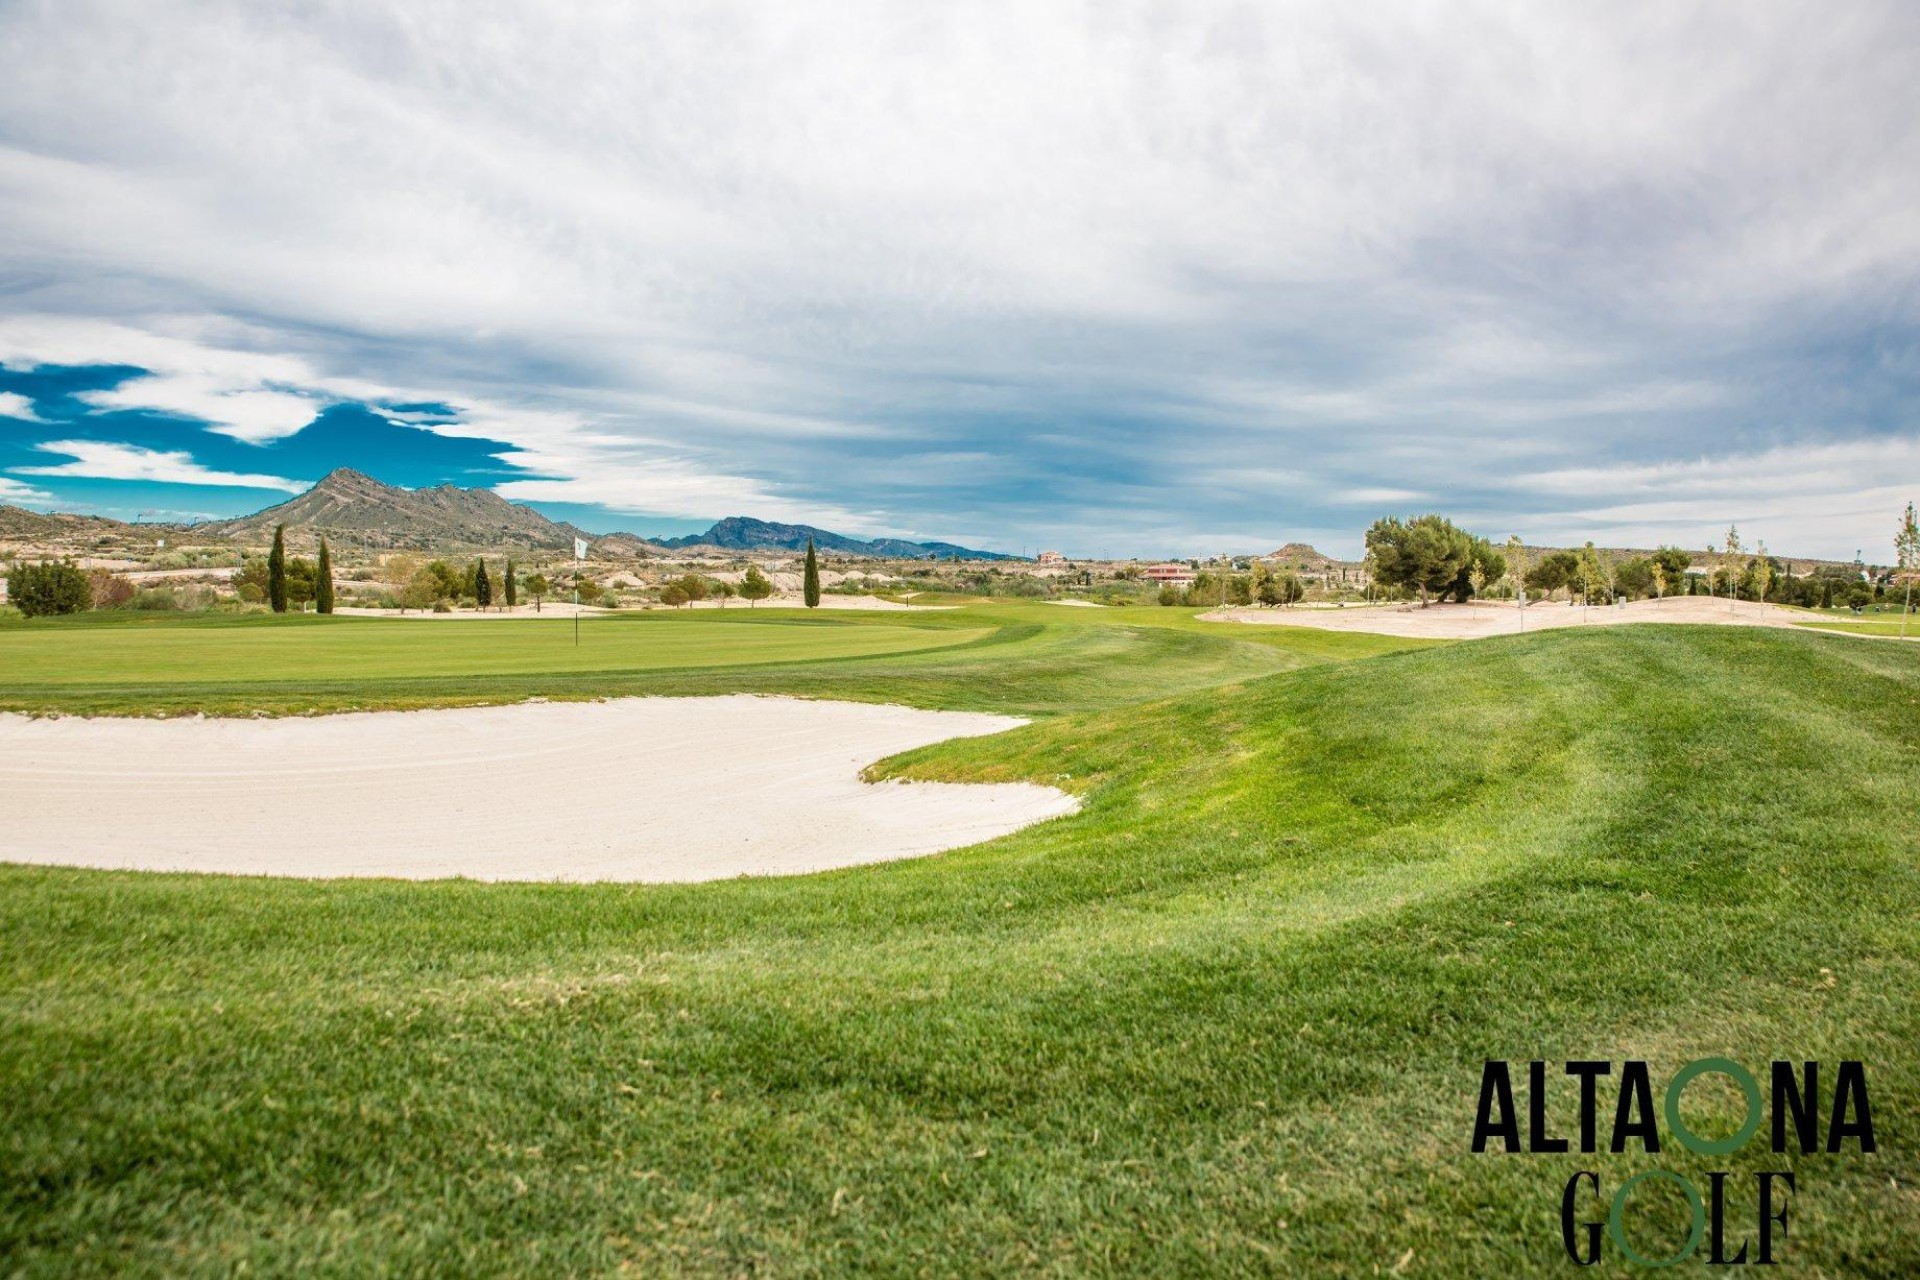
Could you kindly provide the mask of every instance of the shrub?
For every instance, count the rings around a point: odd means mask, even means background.
[[[9,597],[13,605],[26,617],[61,615],[80,612],[90,607],[92,600],[91,586],[85,573],[68,560],[35,564],[17,564],[8,577]]]
[[[103,570],[95,569],[88,574],[92,605],[96,609],[114,609],[124,607],[135,595],[135,586],[128,578]]]

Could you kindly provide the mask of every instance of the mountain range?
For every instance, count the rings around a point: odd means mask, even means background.
[[[276,527],[284,524],[294,545],[308,546],[321,531],[335,544],[387,549],[430,550],[459,548],[567,550],[576,538],[586,540],[600,557],[643,558],[702,551],[800,551],[811,537],[822,552],[878,558],[1008,559],[1012,557],[941,542],[922,543],[892,538],[861,540],[810,526],[772,523],[739,516],[723,519],[701,534],[655,540],[627,532],[594,534],[507,500],[488,489],[445,485],[411,490],[387,484],[353,469],[339,468],[290,500],[247,516],[193,525],[193,537],[257,545],[269,542]],[[14,508],[0,508],[0,531],[46,536],[79,520],[118,527],[118,522],[92,517],[45,516]]]
[[[923,558],[1005,560],[1015,557],[939,541],[919,542],[893,538],[862,540],[806,525],[773,523],[738,515],[718,521],[704,533],[654,540],[661,547],[677,549],[709,546],[726,550],[803,550],[810,537],[820,551],[875,558]]]

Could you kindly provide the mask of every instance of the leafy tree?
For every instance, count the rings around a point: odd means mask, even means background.
[[[1650,558],[1638,557],[1623,562],[1615,568],[1614,579],[1619,592],[1630,599],[1638,599],[1655,593],[1660,576],[1665,571]]]
[[[315,574],[315,588],[314,595],[316,612],[330,616],[334,611],[335,597],[330,552],[326,538],[321,536]]]
[[[507,559],[503,574],[504,602],[508,609],[514,608],[517,604],[517,589],[515,568],[512,559]]]
[[[1526,574],[1525,585],[1529,588],[1543,593],[1549,599],[1554,592],[1564,588],[1570,588],[1577,578],[1580,566],[1580,557],[1572,552],[1563,550],[1554,552],[1544,557],[1539,564]]]
[[[1505,544],[1505,558],[1508,576],[1512,579],[1516,598],[1524,591],[1527,568],[1524,545],[1517,535],[1510,535]]]
[[[301,557],[292,557],[286,561],[285,574],[287,603],[304,613],[306,606],[316,598],[316,566],[314,561]]]
[[[662,603],[670,607],[682,607],[690,604],[690,597],[679,579],[666,583],[661,589],[660,596]]]
[[[1588,540],[1577,556],[1578,563],[1577,578],[1583,589],[1583,603],[1590,604],[1597,589],[1610,587],[1611,575],[1601,559],[1593,543]]]
[[[1775,577],[1775,563],[1768,554],[1765,543],[1761,542],[1758,546],[1756,555],[1748,567],[1745,585],[1754,599],[1761,603],[1765,603]]]
[[[8,577],[9,600],[26,617],[63,615],[84,611],[92,605],[92,594],[87,575],[70,561],[51,561],[35,564],[15,563]]]
[[[1157,596],[1158,603],[1162,606],[1173,606],[1180,603],[1180,594],[1170,583],[1161,587]]]
[[[806,607],[816,608],[820,605],[821,589],[817,555],[813,539],[809,536],[806,548],[803,583],[803,596]]]
[[[726,601],[734,597],[736,593],[734,585],[723,581],[715,583],[711,589],[711,594],[720,601],[721,607],[724,608]]]
[[[1902,610],[1901,635],[1907,636],[1908,616],[1911,610],[1914,579],[1920,576],[1920,523],[1916,519],[1915,503],[1909,502],[1905,510],[1895,539],[1896,561],[1896,580],[1904,586],[1905,593]]]
[[[707,599],[711,593],[708,580],[696,574],[688,573],[675,581],[690,603]]]
[[[472,591],[472,578],[458,571],[445,560],[436,559],[428,562],[424,569],[436,582],[436,599],[458,599]]]
[[[441,579],[427,566],[421,566],[400,589],[399,599],[403,613],[408,608],[427,609],[432,608],[436,602],[446,598]]]
[[[1274,591],[1272,585],[1274,578],[1272,568],[1264,561],[1256,559],[1251,564],[1248,586],[1249,602],[1272,603],[1266,597]]]
[[[266,558],[243,558],[241,569],[234,579],[238,598],[249,603],[261,603],[269,600],[269,567]]]
[[[483,559],[476,559],[473,571],[473,595],[479,608],[486,609],[492,602],[492,584]]]
[[[1678,546],[1663,546],[1656,550],[1651,558],[1653,564],[1659,571],[1659,580],[1663,591],[1676,593],[1689,581],[1688,572],[1692,564],[1692,555]]]
[[[749,600],[751,606],[758,601],[769,597],[773,591],[773,585],[757,565],[749,563],[740,586],[740,595]]]
[[[544,574],[536,573],[526,578],[525,585],[528,594],[534,599],[536,606],[536,612],[541,612],[544,596],[550,592],[550,583]]]
[[[1424,604],[1432,593],[1449,592],[1467,573],[1474,556],[1474,538],[1438,514],[1428,514],[1404,522],[1390,517],[1376,520],[1366,533],[1365,541],[1376,579],[1384,584],[1418,591]]]
[[[268,598],[272,611],[276,613],[286,613],[288,606],[288,595],[286,571],[286,556],[284,540],[284,524],[276,526],[272,545],[268,558]]]

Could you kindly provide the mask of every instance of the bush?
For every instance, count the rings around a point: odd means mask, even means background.
[[[125,607],[135,594],[134,584],[127,578],[104,570],[96,569],[88,574],[92,605],[96,609],[112,609]]]
[[[8,578],[10,602],[26,617],[50,616],[77,613],[89,608],[92,602],[91,587],[86,573],[68,561],[16,564]]]

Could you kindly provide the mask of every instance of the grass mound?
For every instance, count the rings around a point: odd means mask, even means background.
[[[896,777],[1045,780],[1081,793],[1083,813],[956,855],[800,879],[657,888],[278,882],[0,868],[0,1252],[26,1270],[183,1272],[312,1268],[344,1272],[987,1273],[1560,1274],[1559,1189],[1574,1168],[1598,1168],[1609,1191],[1640,1168],[1801,1168],[1787,1262],[1827,1273],[1920,1273],[1915,1150],[1904,1128],[1920,1102],[1920,753],[1920,654],[1796,632],[1666,627],[1561,632],[1306,666],[1164,699],[1116,704],[1035,671],[1013,688],[1090,707],[1005,736],[948,743],[887,762]],[[1472,1156],[1467,1150],[1482,1059],[1649,1059],[1657,1080],[1708,1054],[1760,1068],[1774,1058],[1866,1061],[1882,1145],[1873,1156]],[[1753,1230],[1751,1199],[1728,1205],[1733,1238]],[[880,659],[904,667],[958,660],[947,650]]]

